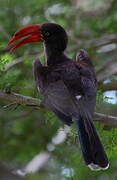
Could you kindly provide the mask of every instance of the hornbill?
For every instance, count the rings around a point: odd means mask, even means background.
[[[68,42],[68,37],[66,32],[63,27],[57,24],[53,23],[44,23],[25,27],[17,31],[11,39],[8,44],[8,48],[12,51],[21,46],[29,43],[36,42],[44,42],[45,51],[47,64],[46,66],[42,65],[40,61],[36,60],[33,67],[37,87],[43,96],[43,103],[45,107],[51,111],[65,124],[70,125],[75,121],[78,131],[79,140],[82,153],[85,163],[91,170],[106,170],[109,166],[108,159],[95,128],[93,124],[93,115],[96,102],[96,89],[97,85],[95,72],[94,68],[86,51],[81,49],[74,62],[64,53]]]

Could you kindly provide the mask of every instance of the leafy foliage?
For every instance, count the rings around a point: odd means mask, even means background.
[[[84,6],[80,0],[82,6],[77,9],[77,0],[71,1],[60,0],[59,2],[56,0],[28,0],[30,1],[22,0],[23,1],[11,0],[8,1],[2,0],[0,2],[0,70],[0,89],[9,91],[13,91],[24,95],[41,98],[36,89],[34,79],[32,73],[32,62],[39,56],[44,64],[45,63],[42,46],[36,43],[22,47],[14,53],[2,53],[2,51],[6,46],[11,35],[13,35],[16,30],[23,26],[41,23],[48,21],[54,21],[66,28],[70,39],[67,51],[68,55],[74,58],[78,50],[81,48],[87,49],[97,70],[98,69],[110,60],[112,59],[114,53],[116,53],[117,47],[111,51],[98,53],[100,46],[100,42],[94,41],[103,36],[116,34],[117,24],[116,22],[117,18],[117,5],[116,1],[113,1],[112,5],[110,4],[110,8],[106,7],[107,3],[111,3],[106,0],[100,1],[99,2],[95,1],[95,9],[93,8],[94,2],[90,0],[90,6]],[[13,167],[27,162],[37,154],[47,149],[47,145],[61,124],[53,113],[42,110],[37,111],[32,108],[28,107],[11,106],[5,110],[3,107],[10,102],[0,100],[0,160],[4,162],[11,162]],[[43,180],[47,179],[50,180],[81,180],[88,179],[92,180],[96,179],[100,180],[102,179],[109,180],[107,179],[115,180],[117,175],[116,173],[117,163],[117,128],[106,127],[99,123],[95,123],[108,154],[111,163],[109,170],[102,172],[92,172],[83,164],[79,146],[77,142],[77,138],[74,126],[67,140],[64,144],[58,146],[56,150],[53,153],[53,157],[44,172],[42,170],[39,174],[26,177],[30,180],[34,180],[38,179]],[[117,116],[117,104],[113,105],[106,102],[103,93],[102,89],[99,89],[97,96],[97,111],[100,112],[110,114]],[[13,63],[18,61],[18,58],[22,60],[13,65]],[[12,67],[8,68],[11,63]]]

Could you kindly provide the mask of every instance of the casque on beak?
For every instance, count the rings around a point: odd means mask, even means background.
[[[10,40],[8,44],[7,49],[10,49],[8,50],[13,51],[17,48],[26,44],[36,42],[42,42],[44,41],[42,37],[41,32],[40,33],[41,27],[43,25],[37,24],[36,25],[28,26],[21,29],[17,31],[16,32],[14,35]],[[17,41],[19,42],[16,42]]]

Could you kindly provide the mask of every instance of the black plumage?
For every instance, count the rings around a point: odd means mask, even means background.
[[[42,93],[44,98],[43,103],[48,109],[54,112],[57,117],[67,125],[71,125],[74,120],[77,125],[79,137],[81,148],[85,163],[92,169],[95,170],[106,169],[108,166],[108,160],[105,152],[95,128],[92,121],[93,120],[93,116],[96,100],[96,92],[97,84],[95,72],[87,52],[81,49],[80,52],[77,56],[75,61],[73,61],[64,54],[64,51],[66,47],[67,40],[64,40],[67,36],[63,29],[59,25],[51,24],[46,24],[42,29],[45,29],[46,25],[46,30],[50,36],[45,38],[44,30],[42,32],[43,37],[45,41],[45,45],[47,58],[47,66],[42,65],[39,60],[36,60],[34,64],[34,72],[36,81],[41,93]],[[59,31],[56,31],[57,28],[60,28]],[[60,33],[63,31],[65,33]]]
[[[49,110],[54,112],[57,117],[64,123],[70,126],[74,121],[77,127],[82,154],[85,162],[88,167],[93,170],[98,170],[105,169],[109,168],[107,156],[105,152],[95,128],[93,124],[93,117],[96,101],[96,94],[97,84],[95,72],[94,68],[91,62],[87,52],[85,50],[81,50],[77,56],[75,61],[71,60],[64,52],[67,46],[68,38],[67,34],[63,28],[60,25],[52,23],[46,23],[41,25],[35,25],[24,28],[16,32],[14,36],[9,43],[10,46],[17,40],[24,36],[28,35],[29,37],[21,41],[12,48],[13,50],[22,45],[31,42],[44,42],[46,57],[47,65],[44,67],[38,59],[34,63],[33,69],[37,87],[43,96],[43,105]]]

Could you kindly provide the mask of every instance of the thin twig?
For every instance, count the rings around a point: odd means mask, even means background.
[[[12,102],[14,103],[11,103],[2,107],[5,109],[8,108],[14,105],[16,105],[16,103]]]
[[[12,63],[8,64],[5,68],[5,71],[7,71],[13,67],[14,66],[22,62],[23,62],[24,59],[22,58],[19,58],[15,59]]]

